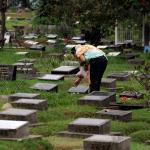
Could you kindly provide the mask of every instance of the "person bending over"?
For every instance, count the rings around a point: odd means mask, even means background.
[[[80,63],[80,70],[77,74],[78,79],[74,82],[75,87],[76,86],[79,85],[81,80],[84,78],[85,74],[87,74],[87,76],[89,83],[89,92],[95,91],[99,91],[100,90],[101,80],[106,69],[108,60],[107,59],[104,52],[96,47],[95,46],[86,44],[87,45],[78,45],[72,48],[71,51],[71,52],[75,58],[77,58]],[[86,71],[84,71],[84,66],[86,69]]]

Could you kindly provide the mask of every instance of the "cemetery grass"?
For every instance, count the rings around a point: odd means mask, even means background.
[[[94,106],[81,106],[77,104],[78,98],[84,95],[78,94],[71,94],[66,92],[72,85],[72,83],[75,78],[73,77],[68,77],[63,81],[54,82],[50,81],[40,81],[35,78],[29,80],[25,80],[23,76],[17,75],[17,81],[0,81],[0,95],[7,95],[12,94],[18,92],[41,93],[41,99],[47,99],[49,106],[48,110],[38,112],[39,126],[30,127],[30,133],[35,134],[39,134],[43,136],[42,140],[34,142],[29,140],[26,142],[12,142],[0,141],[0,149],[8,149],[11,147],[12,150],[27,149],[31,150],[38,149],[42,150],[51,149],[51,142],[54,148],[55,149],[61,149],[69,150],[82,147],[82,140],[72,139],[65,140],[65,139],[56,136],[57,132],[67,130],[67,125],[76,118],[83,117],[95,117],[95,113],[101,109]],[[112,121],[112,132],[121,132],[125,135],[132,137],[132,150],[148,150],[149,146],[144,145],[144,142],[150,138],[150,116],[149,109],[145,108],[147,109],[133,110],[133,121],[129,122]],[[60,66],[61,60],[51,59],[45,55],[42,57],[40,57],[40,52],[29,52],[31,53],[25,57],[32,58],[36,58],[35,69],[42,74],[45,73],[49,73],[54,68]],[[134,70],[134,67],[123,60],[119,59],[109,58],[109,63],[106,71],[104,76],[106,77],[108,74],[114,71],[119,71]],[[11,64],[16,63],[20,59],[24,58],[24,56],[16,56],[14,53],[18,50],[4,50],[0,52],[0,64]],[[38,82],[55,83],[59,84],[58,93],[52,93],[34,90],[29,88],[29,87]],[[136,90],[145,93],[144,89],[134,78],[126,82],[117,81],[117,86],[122,87],[127,90]],[[119,98],[119,94],[117,94],[117,101],[124,103],[141,103],[145,104],[147,98],[139,100],[131,100],[126,102],[122,102]],[[1,99],[0,104],[1,109],[5,102]],[[64,58],[66,60],[73,57],[69,56]],[[145,58],[147,56],[143,55],[141,56]],[[86,84],[84,80],[82,83]],[[104,88],[101,90],[105,90]]]

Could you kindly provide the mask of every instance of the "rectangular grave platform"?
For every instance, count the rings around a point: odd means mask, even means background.
[[[139,92],[133,91],[124,91],[118,96],[121,97],[125,97],[129,98],[142,99],[143,98],[144,94]]]
[[[62,75],[50,74],[47,74],[43,75],[43,76],[38,78],[38,79],[43,80],[48,80],[53,81],[64,80],[64,76]]]
[[[25,137],[29,135],[28,128],[28,122],[26,121],[20,121],[4,120],[0,120],[0,138],[20,138]]]
[[[14,54],[19,55],[26,55],[30,53],[28,52],[17,52]]]
[[[80,103],[78,104],[85,105],[95,105],[99,107],[105,107],[109,106],[110,101],[111,102],[115,102],[116,100],[116,94],[113,92],[104,92],[94,91],[88,95],[85,96],[80,98],[78,102]]]
[[[145,61],[145,60],[137,58],[133,59],[128,60],[128,63],[135,65],[144,65]]]
[[[16,94],[9,95],[9,100],[13,101],[23,98],[32,99],[41,97],[40,96],[40,94],[34,93],[14,93]]]
[[[36,59],[24,58],[26,59],[22,59],[18,60],[18,62],[25,63],[33,63],[37,60]]]
[[[130,104],[116,103],[113,102],[109,104],[111,105],[109,106],[113,107],[117,107],[117,109],[122,110],[130,110],[137,109],[141,109],[145,108],[145,105],[141,104]]]
[[[132,117],[132,112],[130,111],[116,110],[108,109],[104,109],[104,110],[97,112],[96,111],[96,115],[98,118],[109,119],[117,120],[124,121],[131,121]]]
[[[134,59],[140,56],[140,53],[128,53],[126,54],[120,55],[120,58],[127,59]]]
[[[27,121],[32,124],[32,123],[36,123],[37,121],[37,112],[36,110],[22,109],[10,108],[6,110],[0,112],[0,119],[3,120],[14,120]]]
[[[71,132],[83,133],[98,134],[106,134],[110,133],[110,120],[106,119],[101,119],[85,118],[79,118],[69,124],[68,127],[68,131]]]
[[[0,80],[13,80],[11,81],[16,80],[16,73],[17,67],[13,65],[0,64]]]
[[[32,68],[33,67],[33,63],[27,63],[20,62],[12,64],[18,67],[16,68]]]
[[[53,91],[51,92],[55,91],[53,92],[58,92],[58,85],[56,84],[42,83],[37,83],[32,86],[30,87],[33,89],[37,90],[41,90],[49,92]]]
[[[129,80],[129,79],[131,76],[132,75],[126,72],[116,72],[112,73],[106,77],[111,78],[113,78],[120,81],[124,81]]]
[[[94,135],[86,139],[84,139],[84,150],[130,150],[130,137],[121,136],[117,136],[103,135]]]
[[[48,108],[48,104],[47,100],[41,99],[19,99],[16,101],[11,103],[13,107],[22,108],[30,109],[43,110],[47,110]]]
[[[88,93],[89,89],[89,86],[86,86],[80,85],[78,86],[74,87],[76,86],[71,87],[68,91],[70,93],[79,93],[84,94]]]
[[[51,71],[52,74],[62,74],[66,75],[75,74],[79,71],[79,67],[77,66],[61,66]]]
[[[115,88],[116,86],[116,79],[110,78],[102,78],[101,85],[102,86],[109,88]]]

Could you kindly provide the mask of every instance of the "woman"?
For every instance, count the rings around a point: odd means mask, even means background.
[[[81,66],[85,66],[86,66],[87,70],[87,72],[89,75],[90,92],[95,91],[99,91],[100,89],[101,80],[105,70],[107,66],[107,59],[104,52],[96,47],[92,45],[77,45],[71,49],[71,53],[79,60]],[[75,86],[79,85],[80,82],[83,78],[84,77],[83,72],[84,72],[82,67],[81,67],[80,72],[77,74],[78,78],[74,83]]]

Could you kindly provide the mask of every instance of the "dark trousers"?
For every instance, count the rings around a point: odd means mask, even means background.
[[[105,70],[107,66],[107,60],[105,56],[101,56],[96,58],[91,59],[89,63],[90,63],[90,83],[91,81],[90,86],[90,92],[94,91],[98,91],[100,90],[101,80]]]

